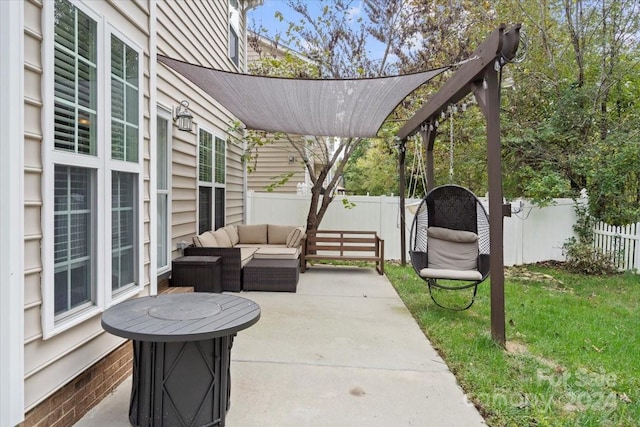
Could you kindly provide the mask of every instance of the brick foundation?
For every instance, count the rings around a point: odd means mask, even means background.
[[[91,409],[107,396],[132,373],[132,361],[133,345],[128,341],[86,370],[26,414],[25,421],[18,427],[71,427]],[[158,293],[171,293],[194,292],[192,287],[169,288],[167,280],[163,280],[158,283]]]
[[[132,365],[132,346],[130,342],[126,342],[108,355],[96,363],[26,414],[24,422],[18,426],[23,427],[71,427],[92,408],[115,389],[121,382],[131,375]]]

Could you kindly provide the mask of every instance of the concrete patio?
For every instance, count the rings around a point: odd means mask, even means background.
[[[301,275],[296,293],[242,292],[240,296],[251,299],[260,305],[263,314],[257,324],[239,333],[234,342],[231,369],[231,407],[225,419],[228,427],[266,426],[481,426],[485,424],[478,412],[466,399],[455,378],[427,340],[385,276],[378,275],[374,269],[315,265]],[[130,426],[127,415],[130,384],[129,379],[84,417],[76,426]]]

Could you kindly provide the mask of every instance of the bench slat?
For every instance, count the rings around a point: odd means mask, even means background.
[[[317,237],[313,236],[308,238],[312,241],[319,242],[324,242],[347,243],[368,243],[374,245],[376,244],[376,238],[351,238],[347,237],[343,238],[335,237]]]
[[[350,246],[324,245],[312,244],[307,245],[308,250],[315,251],[358,251],[375,252],[377,248],[374,246]]]
[[[372,256],[352,256],[344,255],[346,256],[334,255],[315,255],[306,255],[305,259],[311,259],[334,260],[345,260],[368,261],[378,261],[380,257]]]

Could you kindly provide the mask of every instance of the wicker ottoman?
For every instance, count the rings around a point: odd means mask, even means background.
[[[275,291],[296,292],[297,285],[299,277],[299,259],[258,259],[254,258],[243,267],[243,290],[247,291],[251,290],[258,291]]]

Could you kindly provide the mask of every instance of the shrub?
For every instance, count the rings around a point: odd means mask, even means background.
[[[595,249],[591,244],[579,241],[572,237],[565,243],[563,248],[566,259],[565,267],[570,271],[576,273],[592,275],[607,275],[616,273],[617,269],[613,263],[610,256]]]
[[[563,251],[566,258],[565,267],[570,271],[576,273],[594,275],[602,275],[615,274],[617,270],[610,255],[606,253],[602,253],[593,246],[593,227],[596,219],[589,215],[588,204],[577,202],[575,209],[577,220],[573,228],[577,237],[572,237],[565,242],[563,246]]]

